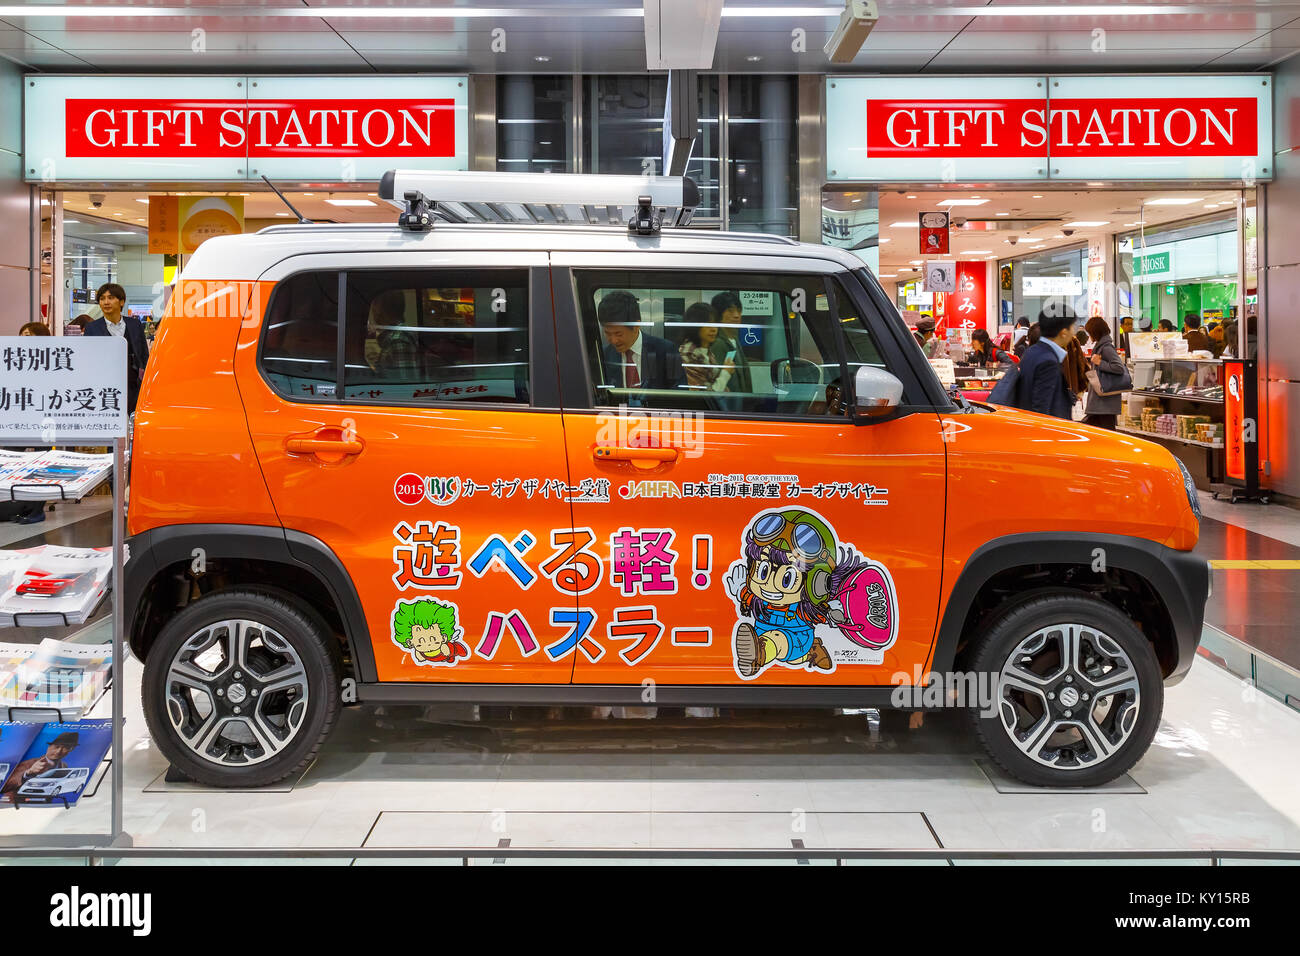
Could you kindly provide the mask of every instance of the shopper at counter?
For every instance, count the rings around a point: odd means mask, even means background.
[[[1040,313],[1037,325],[1040,335],[1037,341],[1026,350],[1020,364],[1022,394],[1028,398],[1028,409],[1070,421],[1074,400],[1062,365],[1067,360],[1069,343],[1075,342],[1076,315],[1065,309],[1062,314]]]
[[[928,359],[936,357],[939,353],[939,349],[943,342],[937,336],[935,331],[936,325],[934,318],[923,318],[917,323],[916,330],[921,337],[922,349]]]
[[[123,287],[116,283],[106,283],[97,290],[96,299],[104,317],[86,324],[84,332],[85,336],[105,336],[112,335],[125,338],[128,348],[127,384],[128,388],[128,414],[134,414],[141,383],[149,355],[143,324],[138,318],[122,314],[126,304],[126,293]]]
[[[1189,352],[1204,351],[1212,351],[1210,340],[1201,329],[1201,318],[1193,313],[1187,313],[1184,317],[1185,330],[1183,336],[1188,345]]]
[[[1177,331],[1171,321],[1166,319],[1160,319],[1157,330],[1160,332],[1172,332]]]
[[[1091,355],[1091,365],[1094,370],[1114,375],[1122,375],[1126,368],[1113,343],[1108,324],[1103,318],[1094,315],[1084,327],[1095,343]],[[1102,396],[1089,388],[1085,401],[1085,423],[1112,430],[1116,428],[1123,398],[1121,394]]]
[[[1015,364],[1019,361],[1010,353],[1001,349],[994,345],[988,332],[983,329],[977,329],[971,333],[971,344],[972,348],[971,363],[977,366],[984,367]]]

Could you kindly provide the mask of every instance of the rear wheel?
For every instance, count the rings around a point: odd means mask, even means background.
[[[248,591],[211,593],[188,606],[165,625],[148,653],[142,687],[144,713],[153,739],[175,767],[198,782],[215,787],[257,787],[273,783],[306,769],[333,725],[340,706],[339,682],[340,656],[337,643],[316,616],[281,596]]]
[[[992,714],[971,710],[976,732],[993,759],[1008,773],[1032,785],[1059,787],[1097,786],[1127,772],[1149,747],[1159,723],[1163,702],[1163,680],[1151,645],[1129,619],[1106,601],[1064,590],[1035,597],[1001,615],[984,633],[973,660],[974,668],[993,691]]]

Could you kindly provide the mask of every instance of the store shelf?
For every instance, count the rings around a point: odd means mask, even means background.
[[[1166,399],[1171,399],[1217,405],[1224,405],[1224,399],[1216,399],[1162,392],[1143,390],[1145,389],[1133,389],[1131,394]]]
[[[1190,445],[1214,449],[1224,449],[1224,443],[1208,443],[1155,432],[1150,432],[1117,426],[1117,431],[1150,439],[1155,439],[1175,442]]]

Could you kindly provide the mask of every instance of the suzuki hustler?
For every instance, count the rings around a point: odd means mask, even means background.
[[[287,225],[206,241],[189,261],[163,318],[134,423],[125,589],[129,647],[144,662],[143,707],[154,740],[176,769],[208,786],[262,786],[305,769],[334,725],[342,703],[643,704],[648,686],[660,706],[967,707],[980,742],[1004,770],[1033,785],[1094,786],[1127,771],[1151,744],[1167,686],[1181,680],[1195,659],[1209,583],[1207,562],[1193,555],[1200,524],[1191,476],[1166,449],[1134,437],[1006,408],[953,401],[874,278],[850,252],[771,236],[684,230],[699,193],[688,178],[416,173],[385,175],[379,193],[402,210],[396,225]]]

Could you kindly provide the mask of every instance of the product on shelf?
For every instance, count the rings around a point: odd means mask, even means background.
[[[111,667],[112,648],[110,644],[80,644],[47,638],[38,644],[0,644],[0,709],[58,710],[65,719],[78,717],[88,709],[106,688]]]
[[[80,499],[104,481],[111,473],[113,465],[112,454],[86,454],[56,450],[52,451],[24,452],[0,451],[0,500],[45,500]]]
[[[0,583],[5,587],[0,592],[0,626],[72,624],[83,623],[92,615],[108,588],[112,564],[112,548],[78,548],[44,545],[18,551],[0,551]]]

